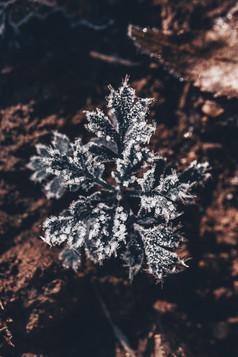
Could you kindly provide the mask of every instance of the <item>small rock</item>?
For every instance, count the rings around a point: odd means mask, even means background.
[[[226,338],[229,332],[229,328],[228,323],[224,322],[221,321],[216,324],[213,329],[213,334],[215,338],[221,340]]]
[[[214,118],[217,117],[223,113],[224,113],[224,109],[217,103],[215,101],[207,100],[206,100],[201,109],[204,114]]]

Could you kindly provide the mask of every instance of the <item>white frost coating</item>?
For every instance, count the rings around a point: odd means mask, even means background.
[[[34,171],[32,180],[39,182],[49,179],[45,186],[45,192],[48,198],[60,198],[67,189],[74,191],[80,188],[82,195],[58,216],[49,217],[43,224],[45,232],[43,240],[51,246],[65,244],[60,256],[65,267],[77,270],[81,263],[82,252],[85,251],[87,257],[96,263],[102,264],[105,259],[120,254],[129,268],[129,277],[131,281],[145,263],[148,272],[154,275],[157,280],[161,280],[166,275],[177,272],[179,265],[186,265],[173,249],[179,248],[184,239],[173,222],[180,214],[176,202],[185,203],[192,201],[191,189],[196,182],[203,183],[209,176],[207,163],[199,164],[195,161],[180,174],[175,169],[166,174],[164,159],[145,148],[155,130],[155,125],[146,123],[146,119],[152,99],[137,98],[134,89],[128,86],[128,77],[116,92],[111,86],[107,104],[111,111],[110,119],[99,109],[92,112],[86,112],[88,123],[87,128],[98,137],[84,145],[80,138],[71,143],[66,135],[54,131],[52,146],[37,145],[37,154],[31,158],[28,168]],[[94,187],[94,192],[85,193]],[[114,162],[109,165],[105,167],[106,162]]]
[[[156,217],[160,217],[162,216],[165,220],[167,222],[176,218],[182,213],[178,212],[176,206],[170,201],[164,197],[158,194],[153,197],[142,196],[141,199],[141,210],[142,208],[150,212],[154,212],[154,216]]]
[[[178,232],[176,227],[168,226],[161,224],[152,228],[145,229],[140,226],[136,224],[135,228],[139,233],[143,241],[145,249],[145,253],[147,260],[147,270],[149,273],[154,275],[159,282],[166,275],[175,273],[180,270],[178,270],[177,265],[187,266],[184,260],[179,258],[176,252],[169,251],[165,248],[178,248],[184,240],[184,239]]]
[[[59,151],[59,153],[64,155],[66,154],[70,154],[71,150],[71,144],[68,137],[64,134],[58,133],[60,132],[55,131],[53,134],[53,138],[52,143],[55,149]]]
[[[127,229],[124,223],[127,219],[127,215],[122,207],[115,207],[111,208],[103,204],[99,204],[98,207],[93,210],[92,215],[99,217],[89,223],[89,231],[87,243],[86,248],[87,255],[95,262],[99,262],[113,255],[116,255],[116,250],[120,247],[120,243],[122,242],[126,243]]]
[[[150,140],[151,136],[154,132],[155,130],[155,126],[149,125],[145,122],[136,122],[138,123],[133,123],[129,128],[125,136],[125,141],[126,145],[130,144],[132,141],[134,145],[137,144],[148,144]]]
[[[63,218],[54,216],[49,218],[44,222],[43,227],[45,230],[45,237],[41,237],[45,242],[51,246],[57,245],[61,245],[67,238],[67,236],[62,229],[62,225],[67,224],[67,220]],[[51,226],[56,226],[52,234]],[[58,223],[60,222],[61,224]]]

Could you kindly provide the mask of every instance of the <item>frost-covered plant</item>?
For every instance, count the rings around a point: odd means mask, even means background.
[[[94,263],[101,263],[106,259],[119,253],[129,267],[130,280],[144,266],[159,282],[166,275],[179,271],[181,266],[186,266],[185,261],[177,255],[175,250],[180,247],[184,239],[180,232],[180,226],[175,222],[180,213],[176,204],[180,202],[184,204],[193,200],[191,189],[194,184],[203,182],[208,176],[207,170],[208,164],[197,164],[195,160],[186,170],[180,173],[175,169],[166,169],[165,159],[146,148],[155,129],[155,124],[147,123],[145,119],[149,110],[149,106],[153,100],[138,98],[135,94],[135,90],[129,86],[127,77],[117,92],[111,86],[108,98],[109,117],[100,110],[85,113],[88,121],[87,128],[98,137],[83,145],[80,138],[71,143],[66,135],[54,132],[52,146],[48,147],[39,143],[36,147],[38,156],[33,156],[28,167],[35,171],[31,178],[36,182],[51,178],[45,185],[45,191],[48,198],[60,198],[67,189],[72,190],[80,189],[86,195],[81,195],[61,215],[48,218],[43,225],[45,236],[41,238],[52,247],[66,242],[65,247],[60,256],[65,267],[72,267],[75,271],[79,267],[83,251]],[[108,170],[111,174],[109,178]]]

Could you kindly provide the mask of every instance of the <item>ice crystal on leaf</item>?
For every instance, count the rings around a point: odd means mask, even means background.
[[[67,189],[84,192],[86,196],[81,196],[59,215],[48,218],[43,225],[45,232],[43,240],[51,246],[66,244],[60,255],[64,265],[77,270],[84,254],[95,263],[101,263],[106,259],[119,254],[129,268],[130,280],[144,266],[159,282],[166,275],[179,271],[182,266],[186,266],[185,261],[179,257],[176,251],[181,245],[184,239],[175,220],[181,213],[178,209],[178,203],[185,204],[193,200],[192,187],[197,183],[201,184],[210,176],[207,172],[208,163],[198,164],[195,160],[185,171],[167,170],[165,159],[146,148],[155,129],[155,125],[146,121],[152,99],[143,99],[136,96],[135,90],[128,85],[128,77],[117,91],[109,86],[110,93],[108,99],[109,117],[99,110],[85,113],[88,121],[87,128],[97,136],[85,145],[78,138],[72,144],[66,135],[54,132],[52,146],[37,144],[36,149],[38,155],[32,157],[28,166],[33,171],[32,180],[45,183],[44,189],[48,198],[60,198]],[[114,180],[106,180],[104,173],[107,161],[111,171],[111,175]],[[131,206],[133,199],[139,202],[137,209],[135,204]]]

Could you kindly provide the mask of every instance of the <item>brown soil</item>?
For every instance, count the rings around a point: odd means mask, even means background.
[[[100,26],[113,19],[114,23],[103,30],[95,30],[83,25],[72,27],[61,13],[52,14],[44,20],[32,19],[21,28],[19,34],[6,36],[1,40],[0,77],[0,258],[1,291],[0,300],[0,356],[94,357],[129,356],[116,337],[114,326],[120,329],[137,356],[210,357],[237,356],[238,318],[237,311],[238,277],[237,233],[238,229],[237,194],[238,189],[237,140],[237,99],[228,100],[224,97],[218,99],[173,77],[154,60],[138,52],[126,35],[128,23],[144,26],[189,27],[195,23],[200,29],[208,27],[214,16],[222,16],[232,2],[207,1],[197,5],[180,2],[170,7],[166,1],[126,1],[103,1],[100,8],[95,1],[79,2],[78,9],[73,0],[68,2],[70,11]],[[184,254],[192,258],[189,269],[164,281],[163,288],[142,271],[130,285],[126,271],[119,260],[109,261],[100,268],[87,261],[78,274],[63,269],[59,260],[57,248],[51,250],[39,238],[41,231],[40,225],[47,216],[59,213],[76,197],[72,192],[58,201],[46,199],[40,185],[32,183],[29,178],[31,173],[26,166],[37,142],[49,143],[51,131],[56,129],[67,134],[72,139],[80,135],[87,142],[88,135],[84,128],[85,119],[83,109],[106,108],[105,98],[108,83],[118,87],[126,74],[130,75],[131,83],[140,97],[154,97],[156,101],[151,108],[151,116],[159,125],[150,147],[159,152],[171,162],[184,169],[194,158],[201,162],[208,160],[211,166],[212,179],[198,193],[197,204],[186,208],[182,219],[188,243],[184,248]],[[111,325],[108,320],[102,300],[110,314]],[[173,22],[169,22],[169,15],[173,14]]]

